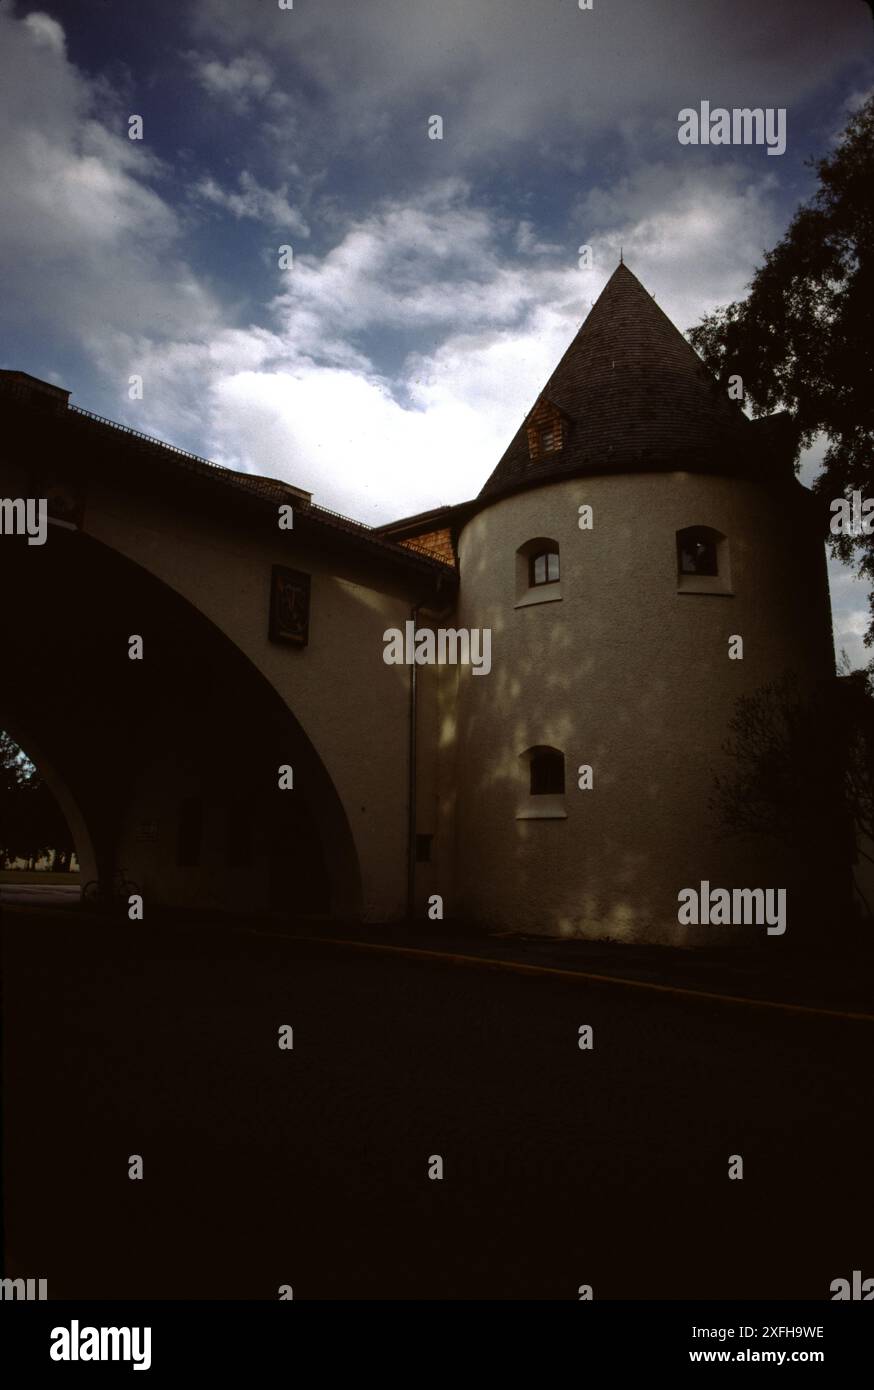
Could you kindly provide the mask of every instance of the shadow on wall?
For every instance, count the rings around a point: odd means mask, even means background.
[[[786,889],[794,938],[810,932],[822,935],[824,907],[832,918],[850,912],[849,851],[844,841],[837,856],[824,831],[815,855],[809,841],[762,832],[746,837],[730,836],[712,804],[717,777],[732,769],[724,746],[736,701],[799,657],[808,687],[828,669],[828,643],[819,634],[820,558],[812,542],[808,569],[781,577],[777,558],[791,552],[791,508],[778,544],[761,542],[758,533],[735,535],[732,561],[746,594],[771,594],[766,630],[754,601],[735,605],[715,589],[684,593],[676,539],[683,525],[672,518],[627,531],[627,546],[609,529],[609,553],[592,550],[574,564],[565,562],[571,547],[554,518],[576,508],[534,515],[529,531],[556,537],[549,545],[562,548],[561,601],[518,603],[518,548],[527,503],[514,498],[481,514],[468,528],[462,559],[463,622],[492,627],[493,672],[480,680],[463,671],[459,683],[458,743],[460,906],[464,915],[492,927],[626,941],[647,940],[686,945],[737,944],[765,939],[764,925],[687,924],[678,920],[678,893],[707,881],[713,888]],[[532,792],[530,749],[560,750],[565,760],[564,792]],[[728,637],[740,621],[750,640],[746,661],[728,660]],[[611,481],[619,514],[626,480]],[[676,511],[686,509],[678,482]]]
[[[360,909],[360,873],[345,812],[318,755],[278,694],[229,640],[179,596],[138,567],[84,535],[54,531],[49,545],[35,551],[13,536],[0,547],[0,582],[4,592],[26,594],[28,620],[7,603],[0,618],[0,643],[15,656],[5,665],[0,721],[34,756],[67,816],[85,876],[109,879],[120,868],[157,904],[233,910],[258,909],[355,917]],[[293,793],[279,790],[278,768],[285,763],[293,768]],[[130,636],[144,636],[146,660],[129,660]]]

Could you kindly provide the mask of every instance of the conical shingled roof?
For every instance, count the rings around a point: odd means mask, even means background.
[[[590,473],[676,468],[696,471],[737,469],[759,452],[760,432],[708,372],[701,359],[626,265],[619,264],[537,400],[557,407],[568,418],[563,447],[531,459],[527,418],[479,494],[482,499],[566,476]]]

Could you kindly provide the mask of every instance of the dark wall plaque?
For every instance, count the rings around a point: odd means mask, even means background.
[[[310,595],[311,575],[274,564],[272,569],[271,584],[269,636],[272,641],[289,643],[299,646],[307,646],[309,629]]]

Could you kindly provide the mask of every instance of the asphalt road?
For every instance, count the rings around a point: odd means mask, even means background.
[[[7,910],[3,920],[6,1273],[48,1278],[51,1298],[273,1299],[286,1283],[298,1299],[574,1299],[584,1283],[600,1298],[827,1299],[833,1278],[873,1275],[871,1068],[874,1026],[696,1002],[644,991],[423,964],[254,935],[95,926]],[[594,1026],[594,1051],[578,1049],[579,1025]],[[293,1026],[293,1052],[276,1046],[282,1024]],[[744,1157],[743,1181],[727,1178],[732,1154]],[[128,1179],[128,1157],[143,1157],[144,1179]],[[440,1154],[443,1181],[428,1179],[429,1157]]]
[[[17,904],[48,907],[67,906],[80,900],[81,890],[79,884],[16,884],[0,882],[0,910],[5,905],[13,905]]]

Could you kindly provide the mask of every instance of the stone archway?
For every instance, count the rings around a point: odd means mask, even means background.
[[[350,918],[360,914],[360,870],[345,810],[319,755],[285,701],[233,642],[183,597],[135,563],[81,533],[53,530],[49,545],[35,549],[9,537],[0,546],[0,583],[4,593],[21,596],[0,613],[0,642],[8,654],[0,714],[40,764],[82,844],[83,875],[109,877],[120,868],[156,903],[179,907],[321,913]],[[187,863],[180,839],[186,808],[194,799],[201,803],[198,853]],[[276,772],[283,762],[295,766],[294,791],[279,792]],[[130,636],[143,637],[143,660],[129,660]]]

